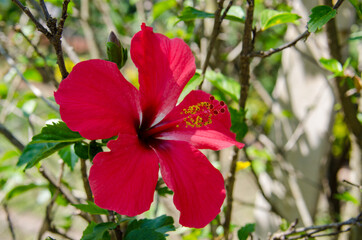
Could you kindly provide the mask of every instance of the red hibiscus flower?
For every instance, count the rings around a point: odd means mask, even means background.
[[[230,132],[231,122],[228,110],[224,102],[215,100],[213,96],[202,91],[192,91],[180,104],[176,105],[181,92],[195,72],[195,60],[189,47],[180,39],[170,39],[163,35],[155,33],[143,23],[142,30],[133,37],[130,51],[132,59],[139,71],[139,91],[123,77],[116,64],[102,60],[89,60],[77,64],[67,78],[62,81],[55,95],[56,102],[60,105],[60,115],[69,128],[80,133],[84,137],[92,140],[109,138],[117,135],[117,140],[113,140],[108,143],[109,152],[98,153],[94,158],[89,177],[90,185],[94,195],[95,203],[102,208],[113,210],[123,215],[134,216],[148,210],[152,202],[160,168],[162,177],[169,188],[174,191],[173,201],[180,214],[180,224],[190,227],[202,228],[218,215],[225,196],[224,180],[220,173],[198,149],[209,149],[218,150],[235,145],[242,149],[243,144],[235,141],[235,134]]]

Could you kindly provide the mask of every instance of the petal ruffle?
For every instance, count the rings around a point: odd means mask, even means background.
[[[184,226],[196,228],[202,228],[214,219],[220,211],[221,206],[225,198],[225,191],[223,178],[220,172],[212,166],[212,165],[202,153],[186,142],[176,141],[162,141],[157,146],[155,150],[159,158],[162,176],[168,187],[174,191],[174,195],[173,199],[176,207],[181,213],[180,219],[180,223]]]
[[[170,113],[159,125],[168,124],[174,122],[179,122],[179,124],[169,124],[172,126],[157,135],[154,138],[165,140],[178,140],[190,142],[194,146],[199,149],[205,149],[220,150],[235,145],[241,149],[245,144],[235,141],[235,134],[230,131],[231,123],[230,114],[226,106],[227,105],[220,106],[220,102],[216,100],[209,100],[214,98],[209,94],[199,90],[196,90],[187,95],[185,99],[176,107]],[[203,103],[209,104],[208,107],[212,106],[211,110],[201,104]],[[185,113],[191,109],[195,114]],[[196,123],[199,119],[201,126],[197,126]],[[201,109],[199,111],[195,110],[197,107]],[[190,122],[194,120],[194,124]]]
[[[54,94],[56,102],[60,105],[60,113],[63,120],[69,128],[80,133],[84,137],[88,139],[104,139],[112,137],[122,132],[126,132],[133,133],[139,126],[139,116],[140,112],[139,95],[138,90],[124,78],[117,67],[114,63],[102,60],[89,60],[77,64],[73,69],[67,78],[62,81],[58,89]]]
[[[115,211],[122,215],[134,216],[140,214],[149,209],[153,199],[158,177],[158,160],[156,155],[152,149],[145,146],[140,143],[137,136],[131,135],[120,135],[117,140],[109,142],[108,147],[112,150],[109,152],[103,152],[97,154],[93,161],[93,165],[90,170],[89,180],[96,204],[103,208]]]
[[[139,77],[141,101],[144,117],[144,127],[147,128],[154,124],[158,123],[164,117],[169,113],[176,104],[179,96],[184,87],[194,74],[196,69],[194,57],[190,49],[182,39],[170,39],[163,35],[154,33],[151,27],[148,27],[142,24],[142,30],[136,34],[132,39],[130,52],[132,59],[139,71]]]

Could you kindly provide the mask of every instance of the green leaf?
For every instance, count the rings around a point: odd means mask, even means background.
[[[41,187],[42,188],[46,186],[44,185],[40,185],[32,183],[25,185],[20,185],[16,186],[9,191],[6,195],[5,198],[7,201],[21,194],[33,189]]]
[[[100,215],[102,214],[107,215],[109,214],[108,210],[98,207],[96,204],[90,201],[87,201],[88,204],[72,204],[73,206],[82,211],[85,212],[89,213],[93,215]]]
[[[236,140],[240,142],[241,141],[242,141],[248,131],[248,127],[245,121],[245,113],[247,113],[243,110],[239,111],[231,107],[229,107],[229,110],[231,118],[232,125],[230,130],[236,134]]]
[[[213,71],[207,71],[205,76],[207,80],[208,80],[217,88],[224,93],[230,97],[235,101],[237,101],[240,97],[240,85],[238,82],[231,78],[226,77],[226,76],[221,73],[217,73]]]
[[[180,103],[191,91],[196,89],[200,84],[202,82],[202,78],[199,73],[195,73],[195,74],[189,81],[186,85],[181,94],[178,100],[178,103]]]
[[[77,163],[79,159],[75,152],[74,147],[74,145],[70,145],[62,149],[58,152],[59,155],[62,159],[70,168],[73,172],[75,164]]]
[[[175,0],[163,0],[165,1],[160,1],[154,4],[153,9],[153,19],[155,19],[159,17],[162,14],[168,10],[173,8],[177,5],[177,1]]]
[[[26,146],[21,155],[17,164],[17,166],[21,166],[25,164],[27,164],[25,168],[26,169],[33,167],[35,165],[41,160],[49,156],[63,148],[73,143],[69,142],[55,143],[49,142],[51,143],[30,143]]]
[[[310,19],[308,23],[308,28],[309,32],[315,32],[320,29],[330,20],[336,16],[336,10],[329,6],[323,5],[315,7],[310,11],[312,12],[309,17],[310,17]]]
[[[180,21],[191,21],[197,19],[213,18],[215,17],[214,13],[209,13],[202,11],[196,9],[192,7],[185,7],[180,16],[178,17]],[[230,14],[228,13],[225,18],[226,19],[232,21],[234,21],[244,23],[245,19],[242,15],[241,17],[235,16],[235,11],[233,10],[234,11]]]
[[[156,189],[157,193],[161,196],[172,195],[173,193],[172,189],[171,191],[167,186],[159,188]]]
[[[78,157],[84,159],[89,159],[89,152],[88,154],[89,149],[89,145],[85,143],[81,142],[76,142],[74,146],[75,154],[77,154]]]
[[[42,128],[41,133],[37,135],[35,135],[32,139],[31,144],[38,143],[65,142],[75,142],[80,141],[85,139],[77,132],[75,132],[69,129],[65,123],[61,121],[55,123],[49,124]]]
[[[300,18],[300,16],[294,13],[285,12],[281,12],[273,10],[267,9],[268,10],[264,10],[261,14],[261,26],[262,30],[265,30],[271,27],[279,24],[294,23]]]
[[[246,240],[251,233],[255,231],[255,223],[251,224],[247,224],[243,227],[241,227],[238,231],[238,239],[241,240]]]
[[[101,223],[97,224],[93,222],[92,221],[84,231],[81,240],[111,240],[110,235],[108,231],[110,229],[114,229],[117,225],[116,223],[112,222]]]
[[[353,6],[355,8],[358,15],[359,19],[362,19],[362,2],[358,0],[349,0],[349,1]]]
[[[164,235],[164,234],[157,232],[155,230],[146,228],[144,229],[136,229],[132,231],[128,234],[126,235],[125,240],[166,240],[166,238]]]
[[[319,60],[323,67],[328,70],[335,74],[338,74],[342,72],[343,71],[343,67],[342,67],[341,63],[340,63],[335,59],[330,59],[322,58]]]
[[[154,219],[150,219],[132,220],[129,224],[127,228],[126,235],[126,240],[141,239],[149,239],[147,238],[134,238],[138,233],[143,232],[148,232],[150,237],[155,237],[153,238],[148,238],[151,239],[166,239],[165,237],[167,236],[166,232],[173,231],[175,230],[172,217],[166,216],[167,215],[163,215]],[[134,234],[133,231],[137,231]]]
[[[352,196],[349,191],[348,193],[347,191],[345,192],[340,194],[336,194],[333,196],[337,199],[348,202],[351,202],[357,206],[359,205],[359,201],[353,196]]]

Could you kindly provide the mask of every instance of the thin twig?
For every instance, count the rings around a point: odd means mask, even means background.
[[[43,96],[40,90],[35,86],[28,81],[21,72],[16,65],[16,64],[13,58],[9,56],[9,55],[2,46],[0,42],[0,52],[6,59],[8,63],[12,68],[16,70],[17,73],[21,78],[34,94],[35,95],[41,99],[51,108],[56,111],[59,111],[59,108]]]
[[[9,211],[8,207],[6,203],[3,203],[3,207],[6,214],[8,225],[9,229],[11,234],[12,240],[16,240],[15,232],[13,227],[12,220],[11,220]]]
[[[51,17],[49,13],[45,4],[44,0],[40,0],[40,5],[44,14],[46,22],[47,21],[51,18]]]
[[[221,13],[223,9],[224,0],[219,0],[217,9],[214,14],[214,23],[212,32],[209,44],[207,53],[202,69],[202,81],[200,85],[199,84],[199,89],[201,89],[205,78],[205,74],[215,45],[218,34],[219,35],[222,22],[226,16],[226,15],[233,3],[233,0],[230,1],[227,7],[224,11],[222,15],[221,14]]]
[[[0,133],[4,135],[11,143],[21,151],[24,151],[22,150],[26,147],[8,130],[3,124],[1,124],[0,122]]]

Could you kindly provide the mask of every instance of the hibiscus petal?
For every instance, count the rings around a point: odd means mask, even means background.
[[[56,102],[60,105],[60,113],[63,120],[71,130],[80,132],[82,136],[88,139],[105,139],[116,135],[121,132],[133,132],[139,127],[139,111],[140,113],[139,95],[138,90],[124,78],[117,67],[114,63],[102,60],[89,60],[77,64],[66,79],[61,82],[59,88],[54,94]]]
[[[202,228],[214,219],[220,211],[221,206],[225,198],[225,191],[223,178],[220,172],[212,166],[212,165],[202,153],[186,142],[176,141],[162,141],[154,148],[159,158],[162,176],[165,182],[170,189],[174,191],[174,204],[181,214],[179,223],[184,226],[198,228]]]
[[[230,114],[226,106],[222,103],[216,100],[209,94],[199,90],[196,90],[187,95],[185,99],[176,107],[170,113],[159,125],[168,124],[172,126],[158,134],[155,138],[166,140],[178,140],[190,142],[194,146],[199,149],[205,149],[220,150],[235,145],[241,149],[245,144],[235,141],[235,134],[230,131],[231,123]],[[199,111],[195,110],[193,115],[186,112],[190,109],[195,109],[199,107]],[[195,122],[197,117],[200,121],[199,126],[191,121]],[[207,110],[203,111],[201,105],[205,105],[206,102],[207,107],[203,107]],[[180,122],[177,124],[169,124],[173,122]],[[211,109],[210,105],[214,106]]]
[[[146,128],[158,122],[171,111],[176,104],[181,91],[194,74],[196,69],[195,60],[190,49],[182,39],[170,39],[163,35],[154,33],[151,27],[148,27],[142,24],[142,30],[136,34],[132,39],[130,52],[132,59],[139,71],[139,77],[141,100],[144,117],[144,123]]]
[[[117,140],[109,142],[108,147],[112,150],[109,152],[103,152],[96,155],[93,161],[93,165],[90,170],[89,181],[94,197],[96,204],[103,208],[115,211],[122,215],[134,216],[140,214],[149,209],[153,199],[158,177],[158,160],[156,155],[153,150],[145,146],[140,143],[137,136],[131,135],[120,135]]]

